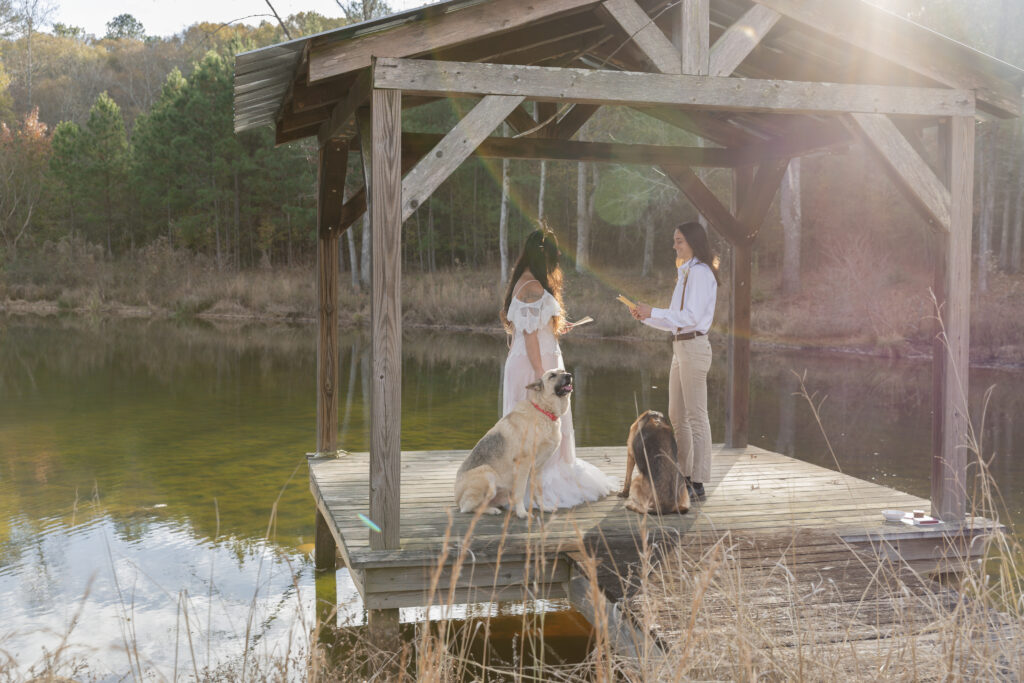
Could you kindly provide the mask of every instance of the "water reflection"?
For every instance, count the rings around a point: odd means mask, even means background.
[[[308,626],[313,613],[314,578],[304,549],[313,541],[313,516],[304,457],[315,441],[315,338],[311,327],[182,325],[161,321],[0,318],[0,603],[8,630],[0,630],[0,648],[15,653],[23,670],[57,644],[79,608],[83,611],[71,642],[96,675],[124,675],[133,670],[123,646],[126,632],[142,645],[139,658],[164,676],[189,659],[171,639],[184,636],[186,607],[203,663],[228,666],[242,656],[251,605],[258,604],[258,647],[279,648],[304,641],[298,617]],[[793,372],[805,373],[840,466],[849,474],[929,496],[930,364],[760,351],[753,362],[750,433],[755,444],[830,467],[836,465]],[[499,416],[504,341],[497,336],[409,331],[403,341],[403,449],[469,448]],[[668,346],[566,339],[562,348],[576,380],[574,419],[580,446],[622,444],[638,408],[667,408]],[[985,388],[995,384],[981,436],[985,454],[1013,514],[1024,509],[1024,466],[1015,450],[1024,440],[1024,373],[973,369],[971,407],[978,424]],[[351,451],[368,445],[369,343],[351,332],[342,336],[339,415],[342,445]],[[709,404],[714,440],[722,440],[725,414],[724,349],[716,345]],[[361,624],[365,618],[347,574],[339,572],[336,590],[340,624]]]

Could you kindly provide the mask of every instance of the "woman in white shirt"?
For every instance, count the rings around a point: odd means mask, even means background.
[[[714,317],[719,279],[717,270],[718,260],[712,251],[704,228],[698,222],[687,222],[674,230],[673,245],[677,258],[677,281],[668,308],[654,308],[641,302],[633,309],[633,317],[645,324],[671,333],[673,353],[669,381],[669,417],[675,432],[679,459],[692,496],[700,500],[705,498],[704,484],[710,480],[711,458],[711,433],[707,407],[707,375],[711,362],[711,348],[707,335]]]

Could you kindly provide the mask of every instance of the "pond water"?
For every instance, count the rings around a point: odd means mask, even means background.
[[[0,662],[0,668],[25,676],[54,657],[70,665],[62,673],[114,681],[126,676],[169,678],[203,669],[245,671],[252,663],[290,656],[299,664],[313,618],[315,584],[309,553],[314,523],[304,454],[314,447],[315,391],[315,335],[311,326],[220,326],[140,320],[0,318]],[[833,468],[837,466],[794,373],[805,375],[833,449],[842,471],[928,498],[931,376],[929,363],[773,351],[754,352],[750,429],[753,444]],[[505,346],[501,337],[413,331],[404,337],[403,449],[470,448],[499,415],[501,397],[498,382]],[[666,408],[668,345],[567,339],[562,348],[577,385],[573,408],[578,445],[622,444],[638,407]],[[981,424],[984,391],[994,385],[980,433],[983,451],[1012,518],[1024,510],[1024,372],[972,369],[971,402],[976,424]],[[359,334],[342,335],[340,416],[343,447],[353,451],[367,448],[368,341]],[[723,439],[725,394],[724,348],[716,346],[709,403],[714,440]],[[356,626],[366,620],[349,578],[338,572],[339,624]]]

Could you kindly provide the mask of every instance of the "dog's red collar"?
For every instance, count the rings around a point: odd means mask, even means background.
[[[546,416],[552,421],[557,421],[559,416],[542,408],[535,403],[531,401],[531,405]]]

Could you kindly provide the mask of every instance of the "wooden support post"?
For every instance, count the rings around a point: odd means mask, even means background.
[[[937,481],[941,481],[943,474],[942,460],[940,455],[943,436],[944,413],[941,407],[944,384],[944,375],[947,351],[941,312],[945,309],[947,296],[946,283],[946,257],[949,241],[948,231],[944,233],[933,233],[935,244],[932,290],[936,307],[932,333],[932,431],[931,450],[932,456],[931,481],[931,490],[932,516],[938,516],[937,498],[935,494]],[[951,159],[951,119],[944,119],[939,122],[937,129],[937,155],[936,172],[944,187],[949,188],[952,176]]]
[[[337,451],[338,394],[337,390],[338,376],[338,244],[340,219],[348,157],[348,147],[345,141],[333,140],[320,149],[318,175],[317,297],[318,313],[317,372],[317,425],[316,448],[318,453],[327,454]]]
[[[334,571],[336,567],[337,549],[336,542],[322,511],[318,506],[316,510],[315,523],[315,534],[314,563],[316,571]]]
[[[370,530],[370,548],[375,549],[397,549],[400,545],[401,391],[401,214],[402,192],[401,156],[401,92],[373,89],[371,96],[371,161],[370,204],[372,231],[372,265],[371,314],[372,348],[369,517],[382,529],[381,533]],[[368,625],[373,640],[384,649],[396,651],[400,648],[398,609],[369,610]]]
[[[934,383],[942,389],[933,399],[934,412],[941,415],[941,423],[936,431],[939,438],[933,445],[931,497],[933,515],[947,521],[961,522],[966,511],[966,479],[968,420],[969,315],[971,283],[971,254],[975,121],[971,116],[953,116],[948,133],[948,165],[950,177],[950,229],[939,259],[943,263],[942,296],[940,314],[944,330],[944,349],[937,343],[934,350],[943,355],[934,362],[934,371],[940,374]]]
[[[752,240],[746,235],[732,243],[731,287],[729,333],[727,345],[727,420],[725,443],[727,448],[741,448],[748,445],[750,354],[752,260]],[[754,177],[752,167],[734,169],[733,211],[738,214],[751,195]]]
[[[370,531],[370,546],[374,549],[394,549],[400,546],[401,388],[401,285],[400,254],[402,185],[401,168],[401,92],[376,90],[372,94],[372,179],[371,183],[372,261],[372,373],[369,512],[371,519],[382,529],[381,533]]]
[[[850,126],[868,145],[882,161],[900,189],[939,230],[949,230],[950,218],[950,192],[911,143],[887,116],[871,114],[851,114],[848,119]]]

